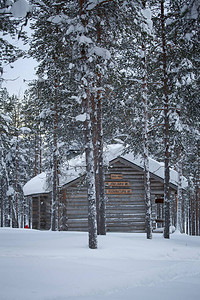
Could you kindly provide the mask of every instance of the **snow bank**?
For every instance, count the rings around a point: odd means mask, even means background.
[[[98,250],[92,250],[88,248],[88,233],[39,231],[28,229],[4,229],[0,228],[0,292],[1,300],[82,300],[157,300],[187,300],[199,300],[200,284],[200,237],[195,237],[173,233],[170,240],[166,240],[159,234],[153,234],[153,240],[147,240],[145,234],[113,233],[98,237]]]

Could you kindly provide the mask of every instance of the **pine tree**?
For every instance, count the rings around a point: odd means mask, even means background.
[[[25,208],[26,204],[23,195],[22,188],[26,181],[28,175],[28,171],[31,166],[28,162],[28,153],[31,154],[28,148],[29,143],[28,140],[28,136],[30,132],[29,128],[25,127],[22,102],[19,103],[18,99],[15,97],[10,97],[4,88],[1,92],[1,111],[2,121],[3,129],[1,137],[1,171],[1,222],[1,226],[18,227],[24,227],[28,217],[26,214]]]
[[[40,94],[44,100],[48,103],[50,115],[48,116],[52,118],[52,127],[47,129],[51,131],[52,143],[50,140],[52,152],[52,230],[58,230],[58,219],[59,197],[59,180],[58,171],[59,167],[58,146],[59,133],[61,130],[59,122],[60,116],[63,112],[60,110],[62,105],[64,105],[62,98],[64,95],[63,89],[65,84],[67,84],[66,78],[67,73],[64,68],[65,64],[69,62],[69,57],[64,54],[68,51],[66,43],[63,42],[64,34],[60,23],[55,21],[54,18],[65,11],[65,7],[62,1],[58,1],[54,3],[51,1],[46,1],[40,5],[40,19],[37,18],[38,9],[36,9],[36,23],[32,26],[35,30],[31,47],[31,52],[40,63],[38,69],[38,75],[41,77],[47,76],[46,82],[45,84],[49,91],[49,95],[44,98],[44,93],[40,91]],[[44,41],[48,44],[47,48]],[[66,116],[66,112],[64,112],[65,116]]]
[[[10,145],[10,141],[9,132],[10,124],[12,121],[7,110],[6,109],[6,104],[9,96],[5,88],[0,91],[0,104],[1,102],[0,111],[0,140],[1,138],[0,145],[0,159],[1,157],[0,164],[0,175],[1,185],[0,189],[1,199],[1,227],[6,226],[7,212],[8,206],[7,193],[9,184],[9,180],[7,168],[8,167],[7,162],[7,154],[9,150]]]

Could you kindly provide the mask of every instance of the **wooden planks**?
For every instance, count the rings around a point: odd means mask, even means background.
[[[105,183],[106,187],[107,203],[106,213],[107,215],[107,231],[130,232],[145,232],[145,214],[144,193],[143,174],[137,170],[135,170],[120,163],[117,164],[112,166],[112,172],[105,175],[106,179]],[[88,212],[87,205],[87,191],[86,187],[78,187],[74,186],[67,189],[67,206],[68,222],[67,220],[68,230],[87,230],[87,216]]]
[[[145,211],[144,188],[144,179],[143,172],[138,168],[131,166],[121,159],[114,162],[107,171],[105,175],[105,180],[107,203],[106,213],[107,231],[116,232],[145,232]],[[62,190],[61,194],[62,210],[66,217],[63,223],[68,230],[79,231],[88,231],[88,214],[87,191],[86,185],[81,185],[82,180],[81,177],[79,182],[78,178],[72,185],[65,186],[65,190]],[[50,228],[50,215],[51,211],[50,198],[46,199],[45,205],[41,206],[41,198],[37,197],[33,198],[33,228],[41,229],[40,227],[48,229]],[[155,221],[157,219],[158,207],[157,208],[158,203],[155,203],[155,199],[162,195],[164,187],[162,182],[154,178],[150,178],[151,184],[152,215]],[[160,202],[159,205],[163,205]]]
[[[132,190],[130,189],[106,189],[106,194],[109,195],[109,194],[116,195],[118,194],[123,195],[132,194]]]

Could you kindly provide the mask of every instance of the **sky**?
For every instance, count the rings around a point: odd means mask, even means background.
[[[32,58],[28,58],[30,59],[20,59],[12,65],[14,67],[7,66],[4,70],[3,78],[5,79],[2,85],[2,87],[6,87],[10,95],[15,95],[20,98],[23,97],[24,91],[28,88],[28,84],[29,80],[36,78],[35,73],[35,69],[34,69],[37,64],[36,63]]]
[[[22,98],[25,90],[28,88],[28,84],[30,80],[32,80],[36,78],[35,71],[36,73],[35,67],[37,66],[37,62],[32,58],[26,58],[22,59],[22,58],[15,62],[10,65],[4,66],[3,71],[3,82],[2,87],[6,87],[10,95],[15,95],[20,98]],[[11,40],[9,36],[5,38],[13,44],[21,49],[26,50],[28,50],[28,45],[24,46],[22,41],[17,39],[17,37],[15,40]],[[23,28],[23,29],[28,32],[29,37],[30,35],[30,30],[28,26],[27,26]]]

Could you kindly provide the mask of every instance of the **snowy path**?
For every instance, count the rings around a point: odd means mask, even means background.
[[[195,300],[199,299],[200,289],[200,237],[191,237],[184,235],[173,234],[170,240],[164,240],[160,234],[153,235],[153,240],[146,240],[144,234],[110,234],[99,238],[99,250],[91,250],[87,248],[87,233],[59,232],[41,232],[33,230],[7,229],[0,229],[0,300],[7,300],[88,300],[92,299],[103,300],[138,300],[147,298],[151,300],[167,300],[188,299]]]

